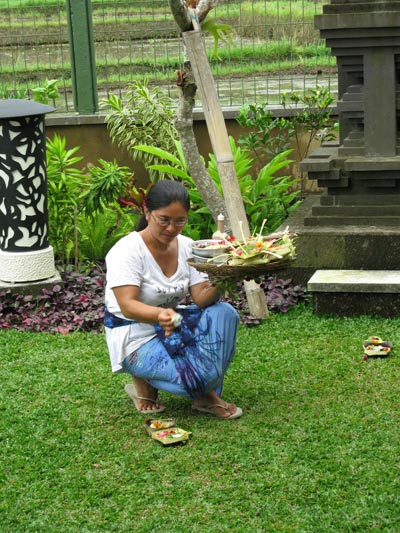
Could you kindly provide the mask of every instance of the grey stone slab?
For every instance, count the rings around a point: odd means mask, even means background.
[[[307,226],[314,226],[314,227],[326,225],[337,226],[335,227],[351,225],[366,226],[372,225],[379,226],[387,226],[400,227],[400,216],[395,217],[393,216],[387,216],[375,214],[374,216],[369,216],[365,217],[359,216],[343,216],[339,215],[335,216],[330,215],[326,216],[312,216],[304,219],[304,224]]]
[[[321,269],[397,270],[400,266],[400,225],[386,226],[379,225],[374,217],[370,217],[367,225],[357,225],[353,219],[351,224],[341,226],[335,225],[330,217],[325,217],[326,224],[318,226],[305,225],[304,220],[311,217],[312,207],[324,201],[351,202],[351,195],[339,195],[330,197],[317,195],[310,195],[304,201],[300,207],[285,220],[277,231],[283,231],[287,227],[297,235],[295,242],[296,248],[296,259],[292,265],[283,272],[279,272],[279,276],[283,279],[291,278],[297,283],[306,284],[315,271]],[[389,195],[382,195],[382,202],[389,199]],[[362,195],[364,199],[380,195],[366,196]]]
[[[337,292],[374,293],[400,293],[400,271],[394,270],[355,270],[335,269],[333,270],[317,270],[308,282],[307,287],[310,292]]]
[[[376,214],[375,206],[370,206],[354,205],[343,206],[314,206],[311,213],[315,216],[339,216],[348,217],[352,216],[357,217],[361,216],[364,217],[368,217],[369,219]],[[387,216],[391,216],[400,217],[400,205],[388,205],[383,208],[383,213]]]
[[[321,31],[340,28],[343,29],[368,28],[380,27],[389,28],[400,28],[400,16],[398,12],[367,12],[365,13],[355,13],[316,15],[315,18],[315,27]]]
[[[347,158],[344,164],[345,170],[354,171],[377,171],[392,170],[396,170],[400,169],[400,156],[394,156],[392,157],[352,157]]]

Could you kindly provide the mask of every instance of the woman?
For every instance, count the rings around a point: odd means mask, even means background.
[[[193,400],[192,409],[224,419],[233,419],[242,416],[242,409],[221,399],[223,377],[234,355],[238,317],[236,312],[229,304],[222,302],[216,303],[217,291],[206,276],[187,264],[187,260],[191,255],[191,239],[180,234],[186,222],[190,203],[188,193],[182,184],[169,180],[163,180],[154,184],[147,195],[143,216],[138,225],[137,230],[124,237],[111,249],[106,258],[107,273],[105,325],[107,343],[113,372],[126,372],[132,375],[133,383],[126,385],[125,389],[140,413],[151,414],[164,411],[166,406],[159,404],[158,389]],[[189,294],[195,305],[180,308],[179,303]]]

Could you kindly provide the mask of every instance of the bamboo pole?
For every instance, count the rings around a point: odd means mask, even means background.
[[[192,67],[193,74],[200,96],[211,142],[216,160],[224,196],[225,203],[231,224],[232,230],[236,237],[240,238],[242,234],[246,238],[250,237],[250,232],[238,182],[231,148],[225,122],[220,104],[201,33],[197,30],[182,33],[187,55]],[[269,315],[264,292],[253,280],[244,282],[250,313],[257,318],[265,318]]]

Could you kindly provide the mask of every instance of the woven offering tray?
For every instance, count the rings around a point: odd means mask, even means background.
[[[176,426],[175,421],[171,418],[165,419],[161,418],[159,419],[148,419],[144,424],[145,431],[150,437],[164,445],[172,445],[181,442],[185,443],[189,438],[190,432]]]
[[[281,270],[291,265],[294,261],[294,259],[286,259],[281,261],[279,260],[261,264],[249,264],[237,265],[217,264],[209,262],[201,263],[189,260],[187,261],[189,265],[195,268],[199,271],[207,273],[211,279],[216,281],[229,279],[236,280],[242,280],[248,278],[252,279],[255,277],[268,275],[269,273]]]
[[[234,280],[240,280],[253,279],[287,267],[295,260],[295,248],[293,242],[295,235],[290,233],[287,228],[284,232],[262,236],[261,232],[239,242],[235,237],[225,238],[219,241],[215,239],[194,241],[192,245],[192,256],[188,260],[188,264],[201,272],[207,273],[211,281]]]
[[[149,419],[144,423],[144,427],[148,435],[151,436],[153,432],[158,432],[162,430],[171,428],[175,426],[175,421],[171,418],[160,418],[158,419]]]
[[[388,356],[391,351],[393,346],[392,342],[383,340],[376,336],[374,336],[364,341],[363,346],[364,352],[367,357],[384,357]]]
[[[164,445],[168,445],[175,444],[179,442],[184,442],[188,440],[190,432],[189,432],[178,427],[173,427],[171,428],[151,433],[151,438],[160,442]]]

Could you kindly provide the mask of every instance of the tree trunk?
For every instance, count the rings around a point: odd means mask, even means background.
[[[226,208],[224,200],[210,176],[205,168],[200,156],[193,128],[193,110],[197,88],[193,78],[191,67],[189,62],[185,62],[179,85],[181,90],[176,114],[175,125],[179,135],[186,162],[188,166],[189,172],[195,182],[199,192],[211,212],[213,218],[216,222],[219,214],[223,214],[225,218],[225,227],[227,231],[231,230],[231,225],[228,212]]]
[[[213,8],[217,4],[218,0],[185,0],[185,4],[182,0],[169,0],[170,8],[175,20],[182,32],[191,30],[192,28],[197,29],[197,25],[202,23],[201,22],[205,19],[207,15]]]
[[[192,24],[188,14],[187,10],[181,0],[169,0],[170,8],[176,22],[181,30],[182,31],[187,31],[192,28]]]

